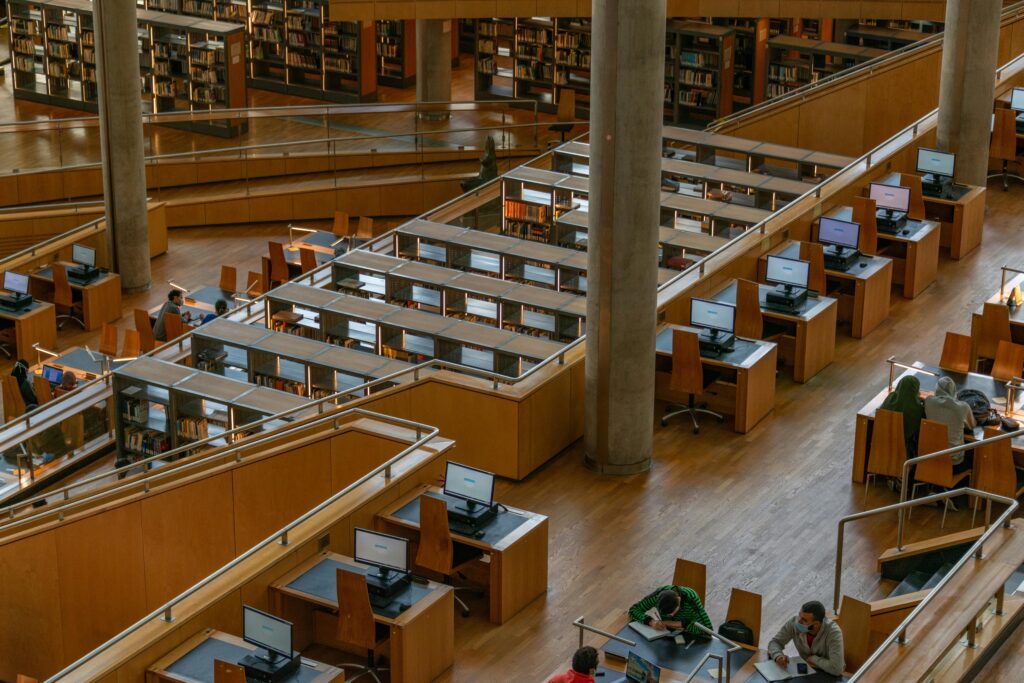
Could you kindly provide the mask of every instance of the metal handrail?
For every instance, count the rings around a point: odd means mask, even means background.
[[[978,540],[964,556],[935,587],[930,595],[934,595],[963,564],[967,556],[976,552],[980,560],[980,551],[983,544],[1000,524],[1010,529],[1009,516],[1019,508],[1017,500],[969,487],[934,494],[909,501],[904,501],[845,516],[839,520],[838,529],[834,585],[834,599],[833,608],[835,613],[839,613],[840,600],[844,531],[846,523],[889,512],[902,510],[962,495],[972,495],[984,498],[988,501],[986,513],[986,526],[989,520],[992,502],[1006,503],[1010,506]]]
[[[692,624],[707,634],[712,638],[721,642],[726,646],[726,650],[723,663],[723,656],[716,653],[707,653],[687,679],[687,682],[694,678],[709,658],[714,658],[718,660],[719,666],[718,681],[721,683],[722,679],[722,671],[724,668],[725,674],[725,683],[730,683],[731,679],[731,658],[733,653],[742,650],[742,646],[706,627],[701,623],[694,621]]]
[[[1010,521],[1013,514],[1019,507],[1019,503],[1012,499],[971,488],[964,488],[919,499],[922,503],[945,499],[950,496],[966,494],[980,496],[988,499],[986,516],[988,516],[993,501],[1007,503],[1008,507],[999,517],[963,555],[959,560],[930,591],[859,668],[851,678],[849,683],[859,680],[870,667],[893,642],[905,643],[907,627],[941,591],[958,571],[964,567],[971,556],[976,560],[981,560],[984,542],[1000,527],[1007,529],[1013,528]],[[889,506],[868,512],[879,512],[899,506],[909,507],[912,501]],[[842,520],[840,530],[840,543],[842,538]],[[864,512],[860,516],[867,516]]]
[[[71,233],[82,231],[106,221],[106,216],[103,216],[61,233],[54,235],[27,248],[9,255],[0,259],[0,269],[4,268],[4,264],[10,261],[26,257],[33,257],[39,252],[46,251],[46,248],[67,237]]]
[[[935,377],[939,377],[939,374],[923,368],[897,361],[894,354],[885,360],[889,366],[888,377],[888,391],[893,392],[893,385],[895,368],[898,367],[918,373]]]
[[[70,674],[75,668],[84,664],[107,648],[116,644],[158,617],[168,623],[174,620],[173,608],[186,599],[244,562],[264,548],[276,542],[283,546],[289,546],[288,533],[311,518],[380,474],[384,474],[385,481],[390,481],[392,467],[433,439],[440,432],[437,427],[380,414],[381,418],[416,427],[418,431],[428,431],[425,435],[419,438],[392,458],[374,468],[316,506],[255,545],[250,549],[169,601],[47,679],[52,682]],[[370,415],[378,415],[359,409],[354,409]]]
[[[579,647],[583,647],[584,637],[584,632],[588,631],[619,642],[631,647],[635,647],[637,643],[606,631],[585,624],[585,616],[580,616],[571,624],[579,629]]]
[[[999,303],[1009,303],[1003,301],[1006,278],[1007,271],[1019,274],[1024,274],[1024,270],[1004,265],[1001,268],[1001,277],[999,293]]]

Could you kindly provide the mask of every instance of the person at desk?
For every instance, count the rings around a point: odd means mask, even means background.
[[[689,587],[669,585],[659,588],[636,603],[629,610],[629,619],[640,622],[659,630],[682,630],[684,637],[687,641],[694,639],[710,639],[708,635],[694,624],[699,623],[709,630],[713,629],[712,623],[702,604],[699,595]],[[660,618],[655,619],[646,613],[654,606]]]
[[[585,646],[578,649],[573,656],[571,669],[565,673],[554,676],[549,679],[547,683],[594,683],[599,661],[598,651],[590,646]]]
[[[916,457],[918,438],[921,422],[925,415],[924,404],[920,397],[920,381],[916,376],[908,375],[899,380],[895,388],[883,401],[879,408],[901,413],[903,417],[905,445],[908,458]]]
[[[215,304],[215,312],[206,314],[201,320],[200,325],[204,325],[227,313],[229,309],[227,301],[223,299],[218,299]]]
[[[171,289],[167,296],[167,300],[163,305],[157,316],[153,329],[155,339],[159,341],[167,341],[164,317],[169,314],[181,316],[181,306],[183,302],[183,296],[181,291],[177,289]]]
[[[57,398],[76,389],[78,382],[77,377],[73,371],[69,369],[65,369],[62,376],[60,384],[54,388],[54,398]]]
[[[34,389],[28,378],[28,363],[23,359],[18,359],[14,367],[11,372],[11,376],[14,377],[18,384],[19,390],[26,407],[26,411],[38,407],[38,400],[35,394]]]
[[[974,429],[976,423],[972,410],[967,403],[956,398],[956,385],[950,377],[941,377],[938,381],[934,394],[924,400],[925,418],[947,425],[949,448],[964,444],[964,429]],[[961,452],[951,455],[954,474],[958,474],[971,466],[966,458],[965,453]]]
[[[792,641],[800,657],[811,666],[834,676],[841,675],[845,667],[844,645],[842,631],[836,623],[826,618],[825,608],[820,601],[811,601],[803,604],[798,615],[788,620],[768,643],[768,654],[779,666],[786,667],[789,662],[789,657],[783,653],[786,644]]]

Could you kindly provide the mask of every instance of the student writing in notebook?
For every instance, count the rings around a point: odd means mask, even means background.
[[[686,638],[695,638],[708,639],[708,635],[694,624],[699,623],[708,629],[712,629],[712,623],[705,610],[698,595],[693,589],[683,586],[664,586],[651,593],[632,606],[629,611],[629,616],[632,621],[640,622],[659,630],[682,630]],[[654,606],[660,618],[655,619],[646,613]]]
[[[826,618],[824,605],[816,600],[803,604],[798,615],[788,620],[768,644],[768,654],[780,667],[786,667],[789,663],[789,657],[783,653],[787,643],[792,641],[800,657],[810,665],[825,672],[836,676],[841,675],[845,667],[844,648],[842,632],[836,623]]]

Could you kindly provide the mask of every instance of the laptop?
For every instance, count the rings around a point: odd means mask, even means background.
[[[62,380],[63,372],[60,368],[53,366],[44,364],[42,368],[42,375],[50,384],[59,385]]]
[[[629,652],[624,677],[616,678],[611,679],[608,683],[659,683],[660,679],[661,671],[660,667],[645,659],[633,652]]]

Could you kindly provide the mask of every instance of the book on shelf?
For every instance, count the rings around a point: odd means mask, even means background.
[[[13,58],[13,66],[14,70],[18,71],[31,73],[34,72],[36,63],[34,58],[15,54]]]
[[[553,31],[546,29],[518,28],[516,35],[517,41],[521,43],[533,43],[543,45],[551,45]]]
[[[185,14],[211,19],[215,18],[215,14],[214,3],[207,0],[183,0],[182,7]]]
[[[301,382],[265,375],[258,374],[255,376],[256,384],[297,395],[302,396],[306,396],[306,385]]]
[[[147,455],[156,455],[170,450],[170,442],[165,433],[155,429],[128,427],[123,431],[123,439],[126,449]]]
[[[207,418],[203,417],[186,416],[178,419],[176,425],[177,434],[182,437],[189,440],[202,440],[208,438],[209,434],[209,422]]]
[[[691,66],[696,66],[710,68],[717,68],[719,63],[718,54],[702,52],[698,52],[686,51],[685,49],[680,52],[680,63],[682,67]]]
[[[504,214],[506,218],[513,220],[538,222],[539,223],[546,223],[550,221],[549,212],[549,207],[530,204],[511,198],[506,198],[504,205]]]
[[[355,69],[356,63],[354,59],[348,57],[336,56],[324,56],[324,68],[329,71],[337,72],[351,75],[355,75]]]
[[[31,55],[35,56],[35,44],[33,40],[26,38],[21,38],[15,37],[13,44],[13,49],[16,54]]]
[[[496,70],[495,60],[490,57],[478,59],[477,66],[477,71],[482,74],[489,75],[495,74]]]
[[[261,9],[253,9],[250,15],[253,25],[269,26],[280,23],[280,13]]]
[[[69,29],[67,26],[59,25],[49,25],[46,29],[46,35],[48,40],[67,41],[69,40]]]
[[[549,242],[549,228],[545,226],[532,223],[528,223],[512,220],[507,220],[505,227],[505,234],[522,239],[545,242]]]
[[[715,87],[715,80],[713,72],[688,70],[684,69],[680,75],[680,82],[686,85],[703,87],[707,88],[711,88]]]
[[[15,35],[31,36],[38,35],[38,23],[33,20],[18,18],[13,18],[11,26]]]

